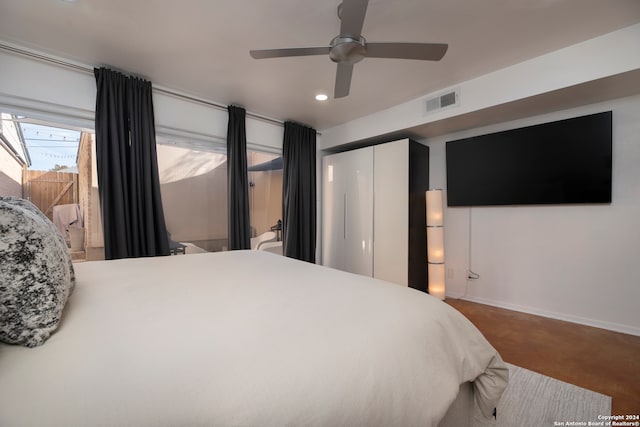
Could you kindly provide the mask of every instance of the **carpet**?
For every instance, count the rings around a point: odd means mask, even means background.
[[[597,416],[611,414],[611,397],[548,377],[508,363],[510,373],[510,378],[508,386],[497,408],[497,420],[486,420],[477,413],[474,417],[474,427],[511,427],[515,426],[532,427],[555,426],[589,425],[589,421],[597,423],[604,421]]]

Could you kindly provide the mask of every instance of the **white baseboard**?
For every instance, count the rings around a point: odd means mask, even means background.
[[[613,331],[638,336],[640,336],[640,328],[637,327],[592,319],[561,313],[554,312],[550,311],[493,300],[480,297],[466,296],[462,294],[448,293],[447,297],[464,300],[506,309],[555,319],[584,325]]]

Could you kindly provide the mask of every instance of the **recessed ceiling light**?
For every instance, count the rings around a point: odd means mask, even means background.
[[[325,94],[317,94],[315,97],[316,100],[320,101],[324,101],[328,99],[328,96]]]

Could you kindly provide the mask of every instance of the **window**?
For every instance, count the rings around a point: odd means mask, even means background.
[[[80,141],[81,131],[54,126],[22,121],[20,124],[26,147],[29,153],[31,163],[29,170],[66,172],[77,173],[77,160],[78,148]]]
[[[83,258],[91,252],[93,258],[100,258],[103,244],[95,163],[94,134],[60,124],[41,121],[28,117],[2,113],[0,124],[0,195],[19,197],[29,200],[54,222],[70,245],[74,260]],[[76,239],[71,239],[72,233]],[[73,210],[76,214],[70,215]]]
[[[55,204],[79,204],[83,216],[85,229],[85,246],[87,259],[102,258],[103,240],[99,200],[94,134],[52,123],[36,122],[9,114],[2,114],[0,122],[0,195],[23,197],[31,200],[45,212],[68,183],[47,183],[60,187],[50,191],[36,189],[46,177],[52,174],[57,176],[70,175],[75,182],[67,191],[74,195],[73,199],[60,198]],[[166,226],[172,240],[193,245],[189,252],[226,250],[228,246],[227,171],[227,158],[225,144],[208,141],[192,141],[158,135],[157,140],[157,159]],[[251,233],[252,237],[271,230],[278,232],[282,206],[282,155],[254,150],[247,150]],[[50,194],[42,201],[34,192]]]
[[[179,141],[159,136],[157,150],[160,181],[166,225],[172,240],[192,244],[198,248],[208,251],[219,251],[226,250],[228,246],[227,159],[225,147],[220,145]],[[251,150],[247,150],[248,168],[250,217],[252,237],[271,230],[277,231],[281,215],[282,195],[282,165],[280,155]]]
[[[2,119],[0,123],[0,173],[0,195],[21,197],[29,200],[52,220],[55,206],[79,204],[79,175],[78,166],[80,141],[84,133],[76,129],[65,128],[61,125],[39,122],[23,116],[18,116],[6,113],[0,113]]]
[[[205,251],[219,251],[227,249],[228,241],[227,198],[227,157],[224,149],[212,143],[209,147],[203,144],[175,141],[159,136],[157,148],[158,165],[165,221],[171,240],[192,244]]]
[[[282,217],[282,155],[268,153],[252,150],[248,150],[247,158],[248,166],[249,194],[251,232],[252,238],[270,230],[277,231],[279,240],[281,238],[278,225]]]

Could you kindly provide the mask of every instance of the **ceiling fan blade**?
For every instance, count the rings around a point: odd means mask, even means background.
[[[306,56],[328,54],[330,50],[330,47],[309,47],[307,48],[293,48],[277,49],[255,50],[250,50],[250,55],[255,59],[261,59],[283,57]]]
[[[345,97],[349,95],[353,69],[353,64],[343,63],[339,63],[337,66],[336,81],[335,83],[334,98],[340,98]]]
[[[438,61],[444,56],[448,48],[448,44],[430,43],[366,43],[367,52],[365,57],[384,58],[407,59],[426,60]]]
[[[343,0],[340,9],[341,22],[340,35],[343,36],[350,36],[356,39],[360,38],[363,26],[365,16],[368,4],[368,0]]]

